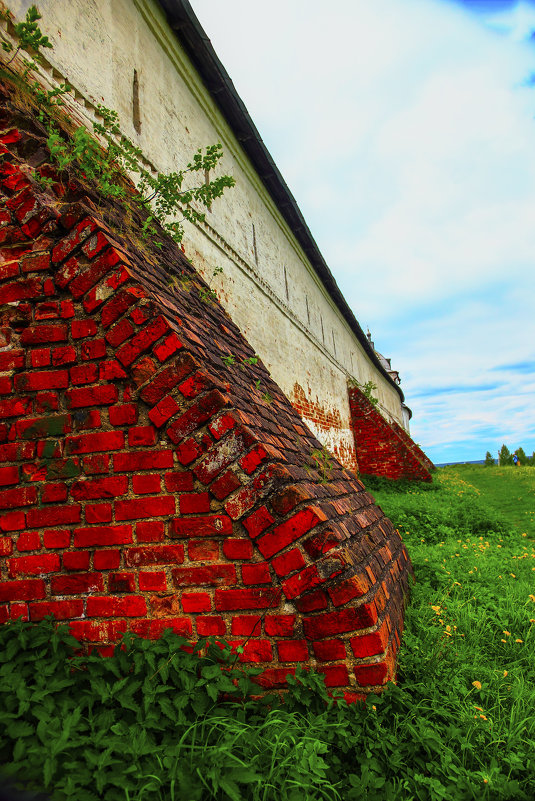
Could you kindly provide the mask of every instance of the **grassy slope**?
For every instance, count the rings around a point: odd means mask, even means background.
[[[485,503],[498,512],[512,527],[521,532],[527,532],[529,537],[535,537],[535,469],[528,467],[516,467],[510,466],[485,468],[480,465],[457,466],[456,473],[479,490]]]
[[[460,755],[468,785],[454,797],[487,799],[535,797],[535,552],[533,524],[525,525],[529,517],[533,518],[533,489],[535,485],[535,470],[473,466],[439,469],[432,486],[410,486],[402,493],[385,484],[371,491],[403,535],[415,567],[416,582],[406,620],[405,641],[400,664],[400,687],[426,719],[434,734]],[[522,520],[520,528],[511,524]]]

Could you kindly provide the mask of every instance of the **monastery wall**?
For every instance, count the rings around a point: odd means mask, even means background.
[[[372,360],[318,276],[211,95],[168,24],[160,4],[148,0],[41,0],[38,5],[42,18],[39,25],[54,45],[45,55],[51,63],[43,65],[50,81],[67,79],[74,88],[73,115],[91,120],[98,103],[118,111],[124,134],[141,147],[149,163],[160,172],[182,169],[197,149],[221,141],[225,153],[218,171],[234,176],[237,185],[213,205],[204,225],[186,225],[185,253],[215,290],[224,306],[318,439],[347,466],[357,467],[347,386],[348,376],[363,384],[373,380],[382,414],[405,428],[401,393]],[[17,19],[23,18],[29,4],[26,0],[10,0],[7,4]],[[216,267],[224,271],[214,275]]]

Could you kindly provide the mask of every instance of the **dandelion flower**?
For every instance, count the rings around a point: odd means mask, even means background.
[[[481,714],[480,713],[479,717],[484,720],[485,720],[486,722],[487,718],[485,715]]]
[[[535,602],[535,596],[534,594],[530,594],[529,597],[531,600],[531,601]]]
[[[516,575],[514,573],[510,573],[510,575],[514,578],[516,578]]]
[[[507,642],[506,640],[502,638],[501,641],[502,643],[506,643]]]
[[[510,636],[510,632],[506,630],[504,630],[503,633],[504,634],[507,636]]]
[[[523,642],[523,640],[519,638],[515,639],[515,642],[518,643],[522,644]]]
[[[472,684],[476,689],[481,690],[482,686],[481,682],[477,680],[476,680],[472,682]]]
[[[504,679],[508,674],[508,671],[506,670],[504,670],[503,675]]]

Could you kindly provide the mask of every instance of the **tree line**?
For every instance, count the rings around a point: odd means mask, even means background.
[[[485,462],[485,466],[493,466],[497,464],[501,466],[510,465],[535,466],[535,450],[529,457],[521,446],[511,453],[507,445],[503,444],[498,453],[498,457],[497,461],[489,451],[486,452]],[[515,461],[515,456],[517,457]]]

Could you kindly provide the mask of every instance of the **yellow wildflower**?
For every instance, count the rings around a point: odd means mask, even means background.
[[[485,720],[486,722],[487,718],[485,715],[481,714],[480,713],[479,717],[484,720]]]
[[[482,686],[481,682],[477,680],[476,680],[472,682],[472,684],[476,689],[481,690]]]
[[[510,632],[506,630],[504,630],[503,633],[504,634],[508,636],[510,636]]]
[[[504,670],[503,675],[504,679],[508,674],[508,671],[506,670]]]
[[[534,594],[530,594],[529,597],[531,601],[535,602],[535,596]]]
[[[522,645],[523,641],[523,640],[518,638],[516,639],[515,640],[516,643],[521,643]]]

